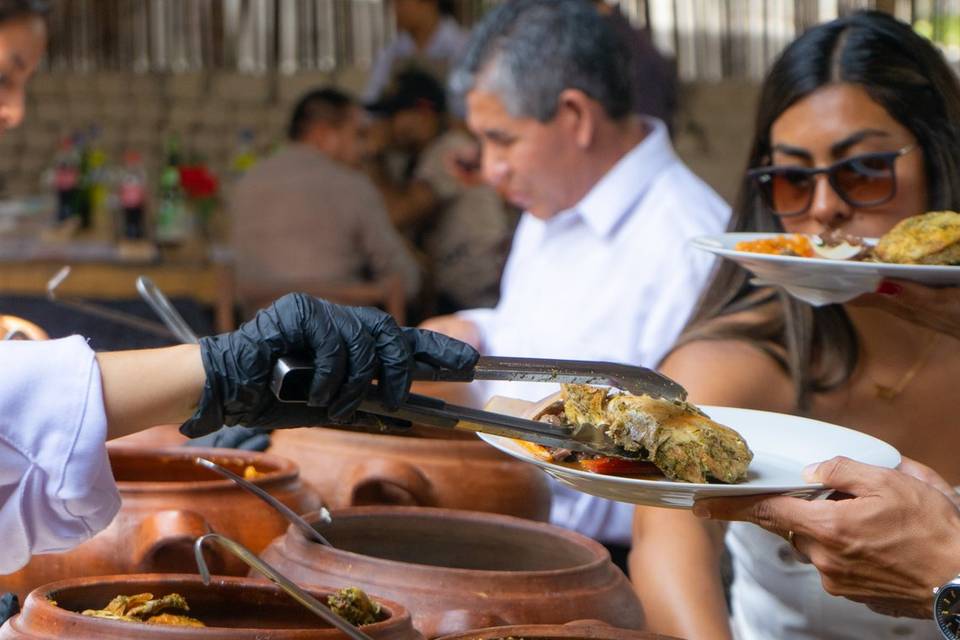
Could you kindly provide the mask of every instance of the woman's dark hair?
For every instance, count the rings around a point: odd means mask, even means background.
[[[787,47],[773,65],[762,86],[748,168],[770,163],[770,131],[774,122],[792,105],[827,84],[848,83],[862,87],[870,97],[915,136],[924,155],[929,210],[960,210],[960,86],[954,74],[935,47],[906,24],[883,12],[860,12],[813,27]],[[860,345],[853,326],[842,305],[814,307],[776,291],[753,288],[747,272],[732,262],[721,262],[679,344],[704,339],[739,339],[749,341],[769,353],[792,378],[798,411],[808,411],[812,394],[833,389],[847,381],[857,365]],[[744,177],[735,203],[729,229],[735,231],[784,232],[781,222],[764,206],[754,182]],[[739,313],[749,311],[753,317],[746,321]]]
[[[47,17],[51,9],[51,3],[47,0],[0,0],[0,22],[25,16],[32,16]]]

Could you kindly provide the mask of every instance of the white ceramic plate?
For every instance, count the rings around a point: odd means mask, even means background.
[[[734,261],[755,274],[759,284],[772,284],[782,287],[793,296],[816,306],[846,302],[864,293],[873,292],[883,278],[905,279],[936,286],[960,285],[960,266],[905,265],[798,257],[737,251],[733,248],[739,242],[777,236],[783,234],[759,233],[726,233],[718,235],[698,237],[692,240],[693,246]]]
[[[575,469],[541,460],[512,439],[482,434],[482,439],[510,456],[535,464],[552,476],[580,491],[616,501],[660,507],[692,508],[694,500],[708,497],[739,496],[772,493],[814,497],[821,493],[823,485],[806,483],[802,478],[802,469],[809,464],[822,461],[841,455],[866,463],[889,468],[896,467],[900,461],[900,453],[888,444],[871,436],[850,429],[811,419],[769,412],[732,408],[703,406],[703,410],[714,420],[739,431],[754,453],[746,481],[735,484],[699,484],[603,475]]]

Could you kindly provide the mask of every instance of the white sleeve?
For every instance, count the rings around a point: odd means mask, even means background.
[[[107,526],[119,510],[120,498],[110,467],[105,445],[106,421],[100,374],[94,354],[82,337],[75,336],[59,340],[0,342],[0,369],[2,376],[0,387],[0,539],[4,547],[0,557],[0,574],[12,573],[27,563],[33,554],[63,551],[76,546]]]

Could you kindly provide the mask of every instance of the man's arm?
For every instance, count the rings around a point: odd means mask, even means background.
[[[932,589],[945,583],[960,573],[960,513],[952,501],[936,486],[899,471],[866,465],[846,458],[835,458],[806,471],[807,479],[850,495],[849,499],[809,501],[785,496],[711,499],[697,502],[694,512],[698,517],[752,522],[776,534],[791,538],[798,551],[808,557],[820,572],[824,589],[829,593],[867,604],[872,610],[889,615],[926,618],[932,615]]]

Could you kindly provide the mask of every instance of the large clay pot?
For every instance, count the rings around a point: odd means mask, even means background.
[[[299,583],[360,587],[403,603],[413,614],[416,627],[429,638],[476,628],[512,624],[566,623],[573,620],[594,619],[624,628],[641,629],[644,619],[641,604],[623,573],[611,563],[608,552],[598,543],[577,533],[534,521],[501,515],[427,508],[374,506],[335,510],[332,523],[324,526],[322,531],[334,548],[307,541],[294,527],[273,543],[260,557]]]
[[[403,505],[436,507],[498,513],[544,521],[549,518],[551,495],[547,478],[534,466],[513,460],[472,435],[463,439],[384,435],[320,428],[275,431],[269,451],[296,460],[301,466],[303,479],[317,489],[332,508],[366,505]]]
[[[329,429],[300,429],[274,432],[270,451],[291,458],[300,464],[304,480],[316,488],[332,508],[375,504],[425,506],[498,513],[544,521],[549,519],[551,496],[547,477],[533,466],[516,461],[485,444],[472,434],[414,425],[409,436],[371,434]],[[450,403],[480,408],[486,399],[483,386],[479,384],[416,382],[411,391],[439,398]]]
[[[26,599],[22,612],[0,628],[0,640],[63,640],[116,640],[134,638],[141,640],[202,640],[206,639],[239,640],[333,640],[347,637],[338,630],[332,628],[269,582],[247,578],[214,577],[209,587],[202,584],[198,576],[149,574],[134,576],[112,576],[67,580],[46,585],[33,591]],[[208,624],[207,628],[157,626],[94,618],[76,612],[88,609],[101,609],[116,595],[131,595],[146,592],[158,597],[174,592],[184,596],[191,608],[190,615]],[[363,631],[379,640],[421,640],[412,625],[410,615],[402,605],[375,597],[390,615],[385,621],[362,627]],[[331,589],[309,589],[314,598],[322,599],[331,593]]]
[[[221,449],[180,448],[144,450],[128,447],[108,446],[110,461],[122,500],[120,512],[106,529],[69,552],[35,556],[25,568],[13,574],[0,577],[0,591],[11,591],[23,596],[40,585],[74,576],[137,573],[196,572],[192,541],[211,530],[227,535],[256,553],[285,531],[288,522],[261,500],[236,486],[233,482],[194,464],[193,459],[200,455],[240,474],[250,464],[263,474],[253,481],[300,514],[315,511],[322,505],[318,495],[300,481],[296,464],[278,456],[262,453]],[[210,550],[211,571],[226,575],[246,575],[247,566],[232,556]]]
[[[468,631],[463,633],[446,636],[439,640],[500,640],[508,638],[523,638],[527,640],[550,640],[559,639],[586,640],[678,640],[670,637],[641,631],[617,628],[594,621],[578,621],[562,625],[522,625],[499,627],[493,627]]]

